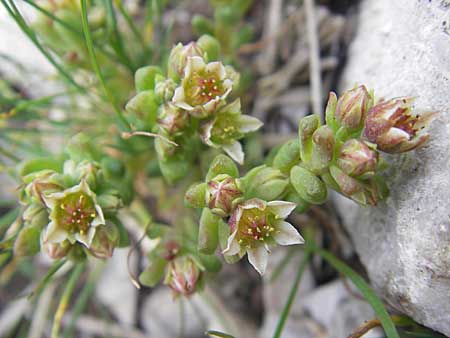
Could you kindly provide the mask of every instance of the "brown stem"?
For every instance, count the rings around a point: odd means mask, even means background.
[[[349,335],[348,338],[357,338],[361,337],[365,334],[372,329],[381,325],[381,322],[377,319],[371,319],[373,320],[366,321],[363,325],[356,329],[356,331]]]

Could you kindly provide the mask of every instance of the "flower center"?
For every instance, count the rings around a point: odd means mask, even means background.
[[[270,238],[275,229],[274,227],[270,225],[270,220],[269,222],[270,215],[268,215],[261,210],[256,208],[251,209],[244,209],[241,218],[238,225],[239,229],[237,235],[237,239],[239,244],[248,248],[254,247],[260,243],[264,242]]]
[[[189,81],[186,89],[187,95],[187,103],[193,106],[202,105],[224,94],[224,89],[221,80],[215,75],[204,72],[203,74],[199,73],[194,73]]]
[[[213,126],[211,133],[211,138],[213,142],[221,144],[230,142],[238,139],[242,137],[242,133],[238,127],[238,120],[232,116],[223,115],[219,115]]]
[[[56,216],[59,223],[67,232],[85,234],[88,230],[93,220],[97,215],[93,201],[91,197],[81,192],[77,192],[66,196],[60,200],[56,210]]]

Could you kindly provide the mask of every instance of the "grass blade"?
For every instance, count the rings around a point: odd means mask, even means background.
[[[72,272],[71,276],[66,284],[64,291],[58,306],[55,316],[51,334],[51,338],[59,338],[59,331],[62,318],[68,306],[71,297],[77,282],[83,271],[85,267],[85,263],[80,263],[75,266]]]
[[[383,303],[373,290],[362,277],[346,264],[334,256],[329,252],[318,247],[314,243],[310,242],[306,244],[310,249],[322,257],[339,272],[343,274],[352,281],[372,307],[384,330],[387,338],[399,338],[399,335],[391,318],[385,308]]]
[[[274,333],[273,338],[280,338],[286,321],[289,315],[290,310],[293,302],[298,290],[300,284],[301,278],[308,262],[309,262],[311,256],[311,252],[307,249],[303,258],[298,268],[296,276],[294,282],[292,286],[286,303],[284,307],[278,322]]]
[[[28,299],[31,299],[33,296],[41,294],[40,293],[45,287],[56,272],[66,263],[66,259],[61,259],[63,260],[56,261],[50,268],[45,276],[39,283],[35,289],[29,294]]]
[[[67,29],[83,37],[83,32],[78,30],[77,28],[68,23],[56,16],[52,13],[44,8],[40,6],[33,1],[29,0],[23,0],[28,4],[48,17],[66,28]],[[134,74],[134,70],[132,68],[130,69],[129,65],[121,60],[113,54],[94,41],[94,43],[99,50],[113,61],[118,62],[129,68]]]
[[[234,338],[234,336],[228,334],[215,330],[209,330],[204,333],[212,337],[227,338]]]
[[[4,0],[0,0],[5,8],[13,19],[17,23],[19,27],[27,36],[38,49],[57,70],[59,72],[63,79],[73,86],[82,93],[86,93],[86,90],[81,86],[71,77],[69,73],[64,70],[62,66],[58,64],[52,56],[42,45],[33,31],[28,25],[14,3],[13,0],[9,0],[9,4]]]
[[[92,65],[97,76],[99,80],[108,99],[112,105],[116,113],[123,128],[127,130],[131,130],[129,123],[125,118],[114,97],[107,86],[104,78],[101,72],[96,56],[93,45],[91,34],[89,28],[87,14],[87,9],[86,0],[80,0],[81,6],[82,22],[86,45],[90,56]]]

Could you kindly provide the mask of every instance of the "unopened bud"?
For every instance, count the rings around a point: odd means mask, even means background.
[[[223,217],[228,216],[231,212],[234,206],[240,201],[242,196],[242,192],[236,179],[226,174],[222,174],[217,176],[212,180],[207,183],[207,193],[206,197],[208,206],[211,211],[219,216]]]
[[[362,85],[347,91],[338,99],[335,113],[335,117],[338,123],[343,126],[349,129],[357,129],[363,126],[365,117],[373,102],[372,98],[364,85]]]
[[[201,276],[201,272],[199,268],[192,258],[186,256],[182,256],[177,258],[169,263],[167,272],[166,277],[164,283],[170,286],[170,288],[174,291],[176,295],[181,295],[188,296],[193,294],[196,290],[197,284]]]
[[[358,176],[372,172],[373,174],[375,171],[377,166],[378,154],[375,150],[370,149],[368,145],[363,141],[355,139],[351,139],[344,143],[342,147],[337,161],[338,165],[347,175],[354,176]]]

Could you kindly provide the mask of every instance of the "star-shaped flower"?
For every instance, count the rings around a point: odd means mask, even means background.
[[[261,121],[254,117],[241,114],[241,107],[240,100],[238,99],[220,109],[215,115],[212,120],[205,122],[201,127],[201,136],[204,143],[212,147],[221,148],[234,160],[243,165],[244,155],[241,144],[237,141],[242,138],[248,133],[258,130],[263,124]]]
[[[43,243],[60,243],[67,239],[71,243],[79,242],[89,248],[95,235],[97,226],[106,224],[102,210],[96,201],[96,196],[90,189],[87,183],[83,180],[80,184],[60,192],[56,192],[44,197],[45,205],[50,211],[50,221],[43,233]]]
[[[227,248],[222,252],[226,255],[231,256],[238,255],[242,257],[247,253],[249,261],[260,274],[264,274],[267,265],[268,255],[270,251],[269,247],[277,244],[284,245],[302,244],[305,241],[295,228],[289,223],[284,220],[296,207],[295,203],[283,201],[272,201],[268,202],[255,198],[238,205],[231,216],[229,222],[231,233],[229,238]]]
[[[232,90],[234,83],[233,79],[235,79],[234,70],[228,69],[220,62],[211,62],[206,64],[203,58],[198,56],[188,57],[183,79],[180,86],[176,88],[174,95],[172,99],[174,105],[186,110],[193,116],[199,118],[205,118],[211,115],[220,105],[225,103],[226,98]]]

